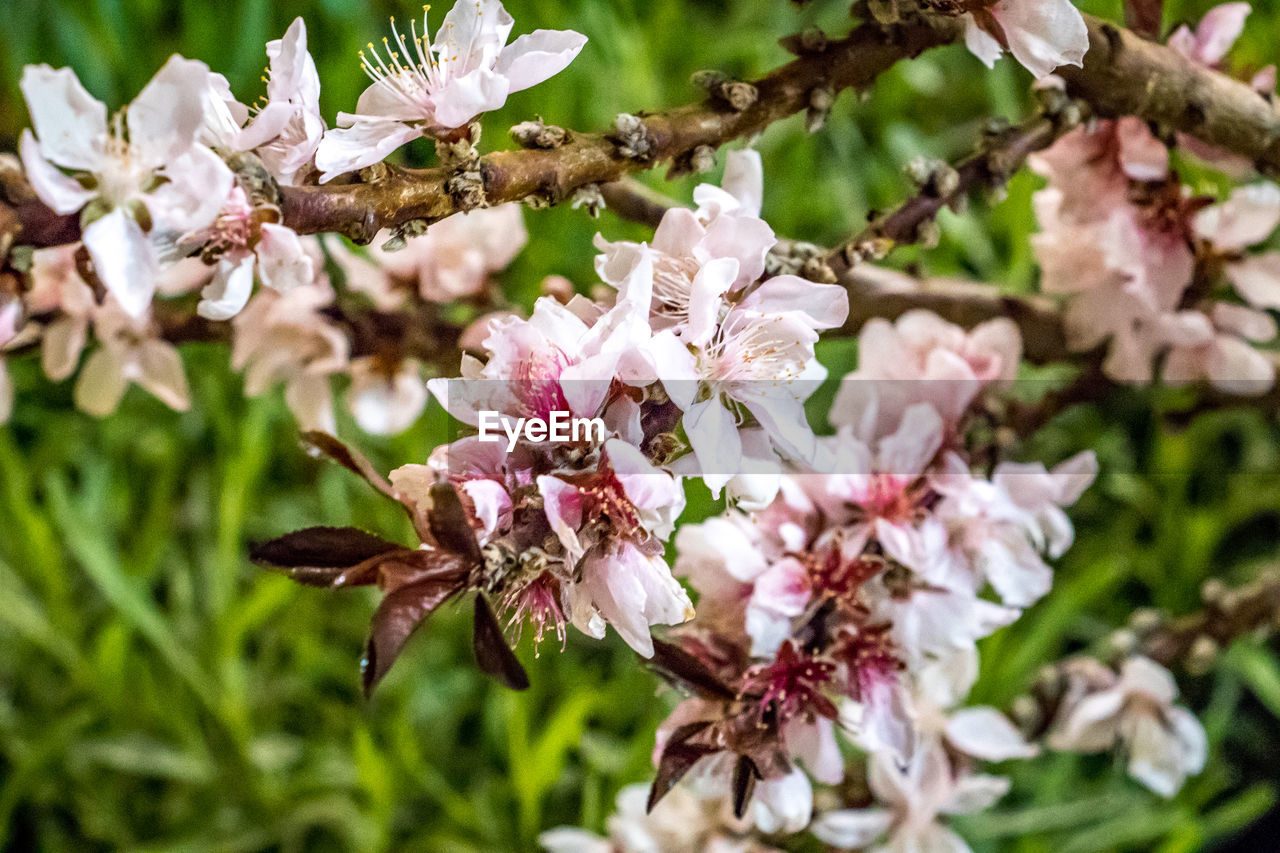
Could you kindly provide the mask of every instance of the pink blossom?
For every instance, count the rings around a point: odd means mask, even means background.
[[[181,359],[176,347],[161,338],[147,317],[136,318],[127,313],[113,298],[94,311],[94,330],[100,346],[91,353],[80,372],[74,391],[76,407],[96,417],[104,417],[115,411],[130,383],[136,383],[172,409],[185,412],[190,404],[189,389]]]
[[[885,752],[872,753],[869,761],[868,782],[879,806],[863,809],[846,809],[824,813],[814,821],[811,831],[822,841],[840,849],[864,848],[887,836],[887,845],[872,847],[878,851],[934,850],[966,853],[971,848],[939,820],[947,815],[966,814],[985,809],[1001,798],[1009,788],[1008,779],[983,775],[969,775],[952,767],[940,744],[934,743],[916,751],[904,768]]]
[[[1206,756],[1206,741],[1203,729],[1191,712],[1173,704],[1177,694],[1176,684],[1168,671],[1146,657],[1134,656],[1125,661],[1118,675],[1097,667],[1079,672],[1087,677],[1071,677],[1065,708],[1049,738],[1049,744],[1053,749],[1084,752],[1102,752],[1119,744],[1127,754],[1129,772],[1144,785],[1162,796],[1170,797],[1179,789],[1187,776],[1196,774],[1203,768]]]
[[[231,188],[233,175],[219,157],[195,140],[203,118],[203,97],[210,70],[202,63],[174,55],[110,127],[105,106],[86,92],[71,69],[55,70],[46,65],[26,66],[21,83],[36,132],[24,131],[21,142],[22,161],[36,194],[55,211],[65,214],[87,208],[83,238],[99,278],[132,317],[143,317],[150,303],[162,263],[154,241],[208,225]],[[57,167],[92,176],[91,190]],[[145,208],[145,221],[137,218]]]
[[[1135,118],[1099,123],[1096,129],[1077,129],[1031,160],[1033,168],[1049,178],[1049,186],[1034,196],[1036,210],[1043,232],[1032,239],[1043,272],[1042,287],[1047,291],[1069,294],[1065,315],[1067,343],[1075,350],[1086,351],[1108,342],[1103,368],[1110,377],[1125,381],[1149,381],[1155,357],[1168,347],[1167,316],[1177,310],[1193,276],[1194,258],[1191,247],[1193,205],[1167,173],[1167,152]]]
[[[320,311],[332,301],[333,295],[326,280],[320,279],[282,294],[272,290],[259,291],[233,321],[232,367],[245,373],[245,393],[250,397],[261,395],[278,383],[284,383],[286,402],[302,428],[335,432],[330,383],[332,374],[347,370],[349,345],[346,335]],[[307,242],[313,252],[318,251],[314,242]]]
[[[586,43],[585,37],[573,31],[537,30],[505,45],[514,21],[498,0],[459,0],[445,17],[433,43],[430,39],[425,11],[421,37],[413,23],[408,37],[398,31],[392,18],[392,41],[384,40],[385,60],[370,43],[369,54],[361,53],[363,68],[373,82],[359,98],[355,113],[338,113],[339,128],[326,132],[316,153],[316,166],[323,172],[322,181],[376,163],[404,144],[423,135],[437,135],[465,125],[475,116],[501,107],[509,95],[542,82],[567,67]]]
[[[961,15],[965,25],[965,42],[970,51],[990,68],[1006,49],[1037,78],[1045,77],[1063,65],[1080,66],[1089,47],[1088,32],[1082,16],[1069,0],[998,0],[989,6]]]
[[[907,312],[892,323],[879,318],[872,319],[861,330],[858,369],[843,380],[830,412],[831,424],[851,428],[855,435],[870,440],[897,428],[909,406],[929,402],[950,428],[957,425],[976,394],[984,387],[1015,378],[1021,355],[1021,336],[1015,324],[1004,317],[986,321],[968,332],[928,311],[920,309]]]
[[[601,638],[605,623],[612,624],[627,643],[646,658],[654,653],[648,626],[655,624],[678,624],[694,616],[690,600],[661,557],[661,540],[669,536],[685,501],[682,489],[672,476],[653,467],[636,448],[616,438],[605,441],[600,469],[593,477],[562,478],[550,474],[538,477],[537,484],[552,531],[558,536],[570,567],[577,566],[583,580],[574,587],[573,622],[585,632]]]
[[[1233,2],[1219,5],[1207,12],[1194,30],[1184,24],[1168,37],[1168,46],[1192,61],[1210,67],[1217,67],[1243,31],[1245,21],[1251,10],[1250,4],[1243,2]]]
[[[311,282],[315,275],[315,261],[305,248],[303,242],[292,229],[272,222],[259,222],[243,190],[237,184],[230,192],[221,212],[212,224],[184,236],[182,244],[218,254],[212,280],[202,291],[197,313],[210,320],[228,320],[242,310],[250,297],[255,274],[267,286],[282,293]]]
[[[427,302],[447,303],[483,293],[490,276],[508,266],[528,240],[519,205],[508,204],[452,216],[431,225],[425,235],[405,238],[405,247],[393,252],[378,248],[378,238],[368,252],[368,259],[355,254],[336,238],[328,243],[331,254],[347,275],[347,288],[365,293],[382,309],[390,310],[402,305],[407,291],[414,291]]]

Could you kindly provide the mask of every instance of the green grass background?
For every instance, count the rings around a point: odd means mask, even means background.
[[[13,365],[20,393],[13,422],[0,430],[0,839],[13,850],[525,850],[541,829],[565,822],[600,827],[620,786],[648,778],[652,731],[673,701],[615,637],[520,647],[535,686],[525,694],[507,693],[476,674],[470,659],[467,614],[447,608],[420,632],[371,703],[360,698],[356,667],[374,596],[304,589],[248,565],[246,544],[303,526],[352,524],[412,542],[401,515],[343,472],[304,456],[279,396],[245,401],[224,349],[195,344],[184,349],[196,405],[182,415],[133,390],[116,416],[100,422],[73,411],[69,385],[50,385],[32,364]],[[1053,461],[1085,446],[1099,452],[1103,475],[1073,512],[1081,539],[1061,562],[1053,594],[983,645],[984,674],[974,700],[1008,705],[1043,665],[1102,637],[1138,605],[1191,610],[1204,578],[1243,581],[1274,558],[1280,529],[1280,445],[1274,425],[1255,414],[1226,412],[1174,430],[1156,415],[1179,400],[1119,390],[1098,406],[1069,413],[1038,436],[1026,455]],[[1203,718],[1212,743],[1209,768],[1168,803],[1130,782],[1111,759],[1051,755],[1010,766],[1015,789],[993,812],[966,820],[961,828],[979,851],[1197,850],[1225,837],[1269,810],[1277,799],[1280,667],[1270,645],[1248,639],[1229,651],[1212,675],[1182,679],[1187,700]],[[201,59],[225,73],[244,102],[258,97],[264,45],[302,13],[322,76],[325,115],[350,107],[365,83],[355,53],[384,33],[387,15],[410,16],[418,7],[353,0],[6,0],[0,25],[0,149],[11,149],[27,118],[16,84],[25,62],[73,65],[89,89],[115,107],[129,100],[172,51]],[[821,243],[837,240],[871,211],[892,205],[909,191],[900,166],[917,154],[955,158],[970,149],[986,117],[1025,115],[1028,76],[1007,60],[990,73],[959,47],[892,69],[863,100],[843,94],[824,131],[809,137],[795,118],[764,133],[765,214],[779,233]],[[600,129],[619,111],[664,108],[694,99],[689,73],[705,67],[754,76],[787,60],[776,39],[808,26],[845,27],[846,6],[837,2],[623,0],[510,1],[517,33],[540,27],[578,29],[591,39],[571,69],[486,118],[485,148],[506,147],[506,127],[535,114],[570,127]],[[893,261],[1026,290],[1036,277],[1028,245],[1034,177],[1014,178],[1003,201],[942,217],[942,244],[931,252],[901,251]],[[503,279],[511,296],[528,301],[549,272],[590,283],[593,232],[644,239],[643,228],[566,209],[526,213],[533,241]],[[443,421],[434,406],[420,426],[390,441],[361,436],[348,419],[342,428],[385,469],[426,457]],[[1274,59],[1280,8],[1259,2],[1234,57],[1244,67]],[[837,376],[854,366],[853,346],[833,341],[819,351]],[[1211,3],[1170,2],[1167,21],[1198,17]],[[694,180],[665,184],[654,174],[652,183],[687,200]],[[1116,17],[1119,3],[1089,1],[1087,10]],[[1206,172],[1197,188],[1218,193],[1226,187]],[[405,152],[411,162],[430,158],[421,142]],[[694,496],[692,516],[712,511],[709,500]]]

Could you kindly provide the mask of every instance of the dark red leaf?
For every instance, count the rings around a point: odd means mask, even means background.
[[[744,816],[756,783],[761,777],[758,769],[753,761],[745,755],[739,755],[734,768],[732,780],[733,808],[734,816],[740,819]]]
[[[701,758],[714,752],[713,748],[687,743],[690,738],[706,729],[711,725],[710,721],[699,721],[680,726],[671,735],[665,745],[649,795],[646,808],[647,812],[651,811],[656,805],[694,765]]]
[[[526,690],[530,684],[527,673],[508,644],[495,615],[483,593],[476,592],[475,604],[473,646],[477,663],[481,670],[495,678],[506,687],[516,690]]]
[[[303,442],[309,449],[326,456],[359,476],[381,493],[399,502],[391,485],[373,466],[364,456],[335,437],[323,431],[303,431],[302,436]]]
[[[461,588],[459,582],[453,579],[430,578],[405,585],[388,592],[374,614],[362,666],[364,693],[368,696],[386,674],[403,649],[410,635],[430,614]]]
[[[1145,38],[1154,40],[1159,38],[1162,28],[1163,6],[1163,0],[1125,0],[1125,16],[1127,26],[1135,32]]]
[[[686,687],[702,697],[710,699],[731,700],[736,697],[735,691],[706,666],[703,662],[679,646],[654,637],[653,641],[654,651],[651,664],[667,679]]]
[[[300,583],[316,586],[350,585],[353,581],[350,577],[344,585],[339,582],[343,575],[358,567],[376,564],[396,554],[414,555],[415,551],[352,527],[314,527],[290,533],[276,539],[251,547],[250,559],[257,564],[281,570]],[[369,579],[357,582],[370,583],[374,578],[371,572]]]
[[[467,512],[454,486],[446,481],[438,481],[430,487],[431,508],[428,517],[431,534],[439,545],[462,556],[467,560],[477,563],[481,560],[481,554],[474,530],[470,524]]]

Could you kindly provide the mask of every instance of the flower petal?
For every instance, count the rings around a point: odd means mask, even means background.
[[[141,155],[146,165],[156,168],[183,154],[191,146],[204,120],[204,92],[208,84],[210,70],[203,62],[187,59],[175,54],[162,67],[129,106],[126,116],[130,143]]]
[[[42,155],[40,146],[29,129],[23,129],[20,142],[20,155],[26,175],[38,197],[57,213],[64,214],[72,213],[83,207],[95,194],[81,186],[78,182],[60,171]]]
[[[508,79],[509,92],[521,91],[546,80],[566,68],[578,54],[587,41],[587,37],[574,31],[561,31],[541,29],[521,36],[503,49],[496,60],[495,71]]]
[[[101,162],[107,137],[107,115],[105,105],[86,92],[72,68],[55,69],[44,64],[25,66],[20,85],[31,115],[32,124],[39,138],[41,153],[55,164],[71,169],[95,171]]]
[[[197,307],[197,313],[202,317],[216,321],[225,321],[237,315],[244,307],[252,293],[254,257],[251,253],[247,253],[237,261],[224,257],[219,261],[214,278],[201,292],[201,300]]]
[[[138,384],[171,408],[178,411],[186,411],[190,406],[190,391],[180,355],[175,346],[163,340],[152,339],[143,342],[138,349]]]
[[[83,240],[93,262],[96,273],[108,290],[117,300],[126,313],[135,318],[143,316],[149,308],[155,289],[158,265],[152,245],[137,223],[122,210],[117,209],[91,223],[84,229]]]
[[[406,143],[422,135],[419,129],[392,121],[380,120],[357,120],[350,128],[331,129],[325,132],[315,154],[315,166],[323,173],[319,182],[324,183],[341,174],[359,169],[378,162]]]
[[[306,252],[297,233],[288,227],[265,222],[260,228],[260,238],[255,250],[258,260],[258,271],[263,284],[281,293],[287,292],[293,288],[311,283],[314,278],[314,261]]]
[[[95,417],[104,417],[114,412],[128,387],[123,372],[123,364],[115,350],[105,347],[101,347],[89,356],[77,380],[74,390],[74,400],[77,408]]]

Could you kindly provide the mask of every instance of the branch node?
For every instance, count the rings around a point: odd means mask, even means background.
[[[812,89],[809,94],[809,103],[806,113],[805,125],[808,132],[813,133],[820,129],[825,123],[835,99],[834,89],[829,85],[820,85]]]
[[[510,129],[510,133],[514,140],[524,148],[544,149],[548,150],[558,148],[568,140],[568,134],[565,129],[554,125],[548,125],[539,117],[532,121],[521,122]]]
[[[700,174],[709,172],[715,168],[717,156],[715,148],[709,145],[699,145],[690,152],[689,157],[690,168],[693,173]]]
[[[578,188],[571,197],[570,204],[571,208],[575,210],[585,207],[589,215],[593,218],[599,218],[601,210],[605,209],[606,203],[599,184],[593,183]]]
[[[722,72],[714,70],[702,70],[694,73],[690,79],[693,84],[707,91],[712,98],[727,105],[736,112],[740,112],[752,106],[758,101],[759,93],[755,86],[749,83],[733,79]]]
[[[780,39],[779,44],[786,50],[796,56],[816,55],[825,52],[829,44],[829,40],[825,32],[817,28],[809,28],[797,34],[789,35]]]
[[[904,174],[915,185],[919,192],[935,198],[947,198],[957,192],[960,186],[960,176],[956,169],[944,161],[922,157],[915,157],[904,166]]]
[[[903,18],[898,0],[867,0],[867,10],[875,21],[883,26],[889,26],[897,23]]]
[[[645,123],[640,117],[632,114],[620,113],[615,119],[613,131],[610,138],[617,146],[619,154],[626,158],[641,161],[649,160],[652,152],[653,143]]]

